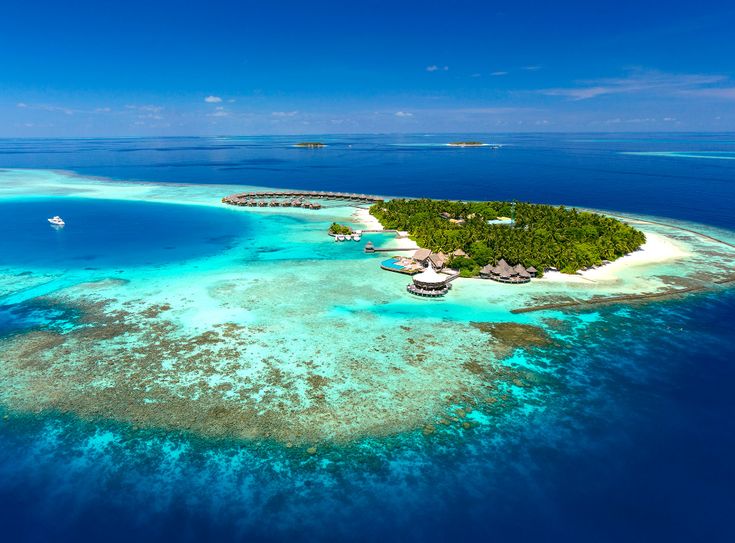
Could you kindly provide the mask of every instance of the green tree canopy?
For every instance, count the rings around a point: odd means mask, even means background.
[[[480,267],[504,259],[512,265],[519,263],[525,267],[533,266],[540,271],[553,267],[567,273],[573,273],[582,268],[600,264],[605,260],[611,261],[639,248],[646,241],[643,233],[620,221],[597,213],[585,212],[572,208],[519,202],[515,204],[515,223],[494,223],[500,217],[511,217],[513,203],[496,201],[474,202],[422,199],[395,199],[373,205],[369,211],[387,228],[407,231],[418,244],[435,252],[449,253],[462,248],[468,258],[454,259],[449,264],[463,271],[464,275],[477,273]]]

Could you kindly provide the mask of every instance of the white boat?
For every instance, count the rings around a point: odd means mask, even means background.
[[[344,241],[345,237],[343,234],[337,234],[335,238],[338,241]]]
[[[50,224],[58,226],[64,226],[65,224],[64,220],[59,216],[58,215],[47,219]]]
[[[358,234],[353,234],[352,236],[352,240],[355,241],[359,241],[361,240],[361,236]]]

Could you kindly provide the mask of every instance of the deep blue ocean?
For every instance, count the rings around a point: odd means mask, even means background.
[[[344,481],[328,504],[303,504],[310,523],[297,518],[282,519],[290,541],[343,540],[392,541],[709,541],[735,542],[735,331],[735,292],[731,289],[657,303],[600,309],[601,321],[573,339],[565,349],[545,354],[565,368],[563,382],[571,403],[530,429],[510,427],[491,454],[480,436],[444,446],[399,489],[380,485],[382,465],[370,466],[370,478],[347,468],[335,468],[335,478]],[[500,149],[455,149],[437,145],[463,136],[428,135],[319,136],[329,147],[317,150],[293,148],[294,137],[0,140],[0,168],[56,169],[123,180],[211,184],[222,183],[461,199],[515,199],[645,214],[735,230],[735,134],[500,134],[472,136],[504,146]],[[134,440],[114,460],[114,468],[85,452],[81,442],[101,431],[93,425],[61,417],[52,421],[31,417],[0,425],[0,541],[266,541],[274,537],[269,525],[243,530],[235,505],[216,501],[247,482],[231,474],[214,477],[207,445],[166,481],[164,459],[143,453]],[[94,243],[91,249],[60,247],[52,229],[23,220],[31,214],[52,215],[49,202],[39,201],[0,205],[0,220],[5,246],[17,256],[23,249],[13,246],[13,232],[21,228],[74,268],[104,268],[164,263],[213,253],[246,225],[216,220],[217,211],[201,212],[195,225],[170,206],[100,202],[88,207],[69,199],[61,211],[55,203],[52,212],[80,217],[77,230]],[[126,226],[103,236],[93,229],[114,207],[116,217]],[[206,507],[192,506],[187,493],[212,493]],[[279,512],[279,496],[269,496],[268,510]],[[44,446],[37,444],[40,433],[54,437]],[[38,265],[37,255],[27,254],[27,266]],[[254,451],[254,458],[269,458],[267,451]]]

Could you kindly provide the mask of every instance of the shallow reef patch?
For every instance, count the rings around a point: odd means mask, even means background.
[[[225,321],[195,334],[175,322],[176,303],[119,303],[117,299],[82,294],[86,288],[75,288],[66,293],[44,297],[41,302],[77,315],[70,330],[32,330],[0,340],[0,376],[5,384],[0,391],[0,401],[7,409],[25,412],[67,412],[89,420],[115,420],[135,427],[181,431],[216,439],[271,440],[289,444],[345,443],[371,436],[383,437],[438,425],[471,430],[472,422],[457,414],[475,408],[494,413],[517,406],[513,390],[537,386],[527,373],[503,363],[501,356],[520,347],[543,347],[551,343],[541,328],[511,323],[441,323],[419,319],[396,326],[394,321],[386,322],[383,334],[351,334],[347,326],[334,326],[334,333],[345,341],[315,342],[310,338],[322,337],[326,318],[284,318],[247,325]],[[487,349],[489,333],[494,349]]]

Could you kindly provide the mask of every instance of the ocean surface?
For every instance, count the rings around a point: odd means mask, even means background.
[[[283,214],[223,208],[216,203],[238,185],[469,199],[513,199],[617,211],[695,229],[733,242],[735,227],[735,134],[497,134],[472,136],[502,148],[450,148],[444,144],[469,135],[319,136],[326,149],[298,149],[294,137],[0,140],[0,500],[0,539],[7,541],[600,541],[735,541],[735,394],[735,289],[724,287],[666,300],[509,316],[515,293],[495,285],[457,285],[442,303],[410,299],[402,276],[380,271],[358,247],[324,242],[323,228],[333,219],[350,220],[348,208]],[[733,264],[725,248],[708,247],[700,259],[718,261],[718,274]],[[488,336],[482,323],[508,322],[524,333]],[[682,263],[656,271],[663,282],[685,277]],[[250,411],[247,420],[222,408],[238,396]],[[68,221],[64,230],[51,229],[45,218],[58,213]],[[531,286],[516,296],[540,296],[542,287]],[[268,384],[260,390],[238,388],[240,382]],[[39,362],[37,352],[52,352],[54,359]],[[230,424],[248,434],[233,438]],[[629,277],[625,286],[638,288],[638,278]],[[492,350],[493,373],[484,365]]]

